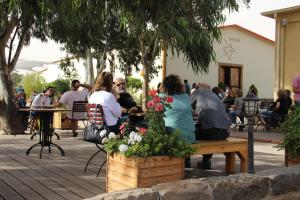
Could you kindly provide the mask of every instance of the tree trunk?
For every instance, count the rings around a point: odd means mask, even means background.
[[[14,102],[14,99],[13,84],[10,78],[10,74],[8,73],[7,66],[4,66],[5,61],[1,60],[4,58],[1,58],[0,63],[0,116],[0,126],[4,131],[5,133],[10,134],[24,134],[24,130],[23,125],[20,120],[19,118],[17,109]]]
[[[94,83],[94,77],[93,62],[91,51],[91,49],[88,49],[87,52],[86,57],[87,55],[86,60],[86,65],[87,63],[86,67],[87,73],[86,72],[87,76],[87,83],[93,85]]]
[[[142,105],[143,110],[144,109],[146,108],[146,104],[149,91],[149,78],[150,72],[151,62],[147,61],[149,60],[144,60],[143,65],[144,76],[143,87]]]

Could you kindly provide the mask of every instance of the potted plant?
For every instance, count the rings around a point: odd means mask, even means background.
[[[296,107],[294,111],[290,113],[288,117],[280,126],[279,130],[285,134],[282,143],[281,143],[275,147],[285,150],[285,165],[288,166],[294,165],[300,163],[300,107]]]
[[[148,128],[133,128],[127,123],[123,123],[120,128],[120,135],[117,136],[112,133],[109,134],[107,140],[105,137],[105,147],[108,153],[107,164],[106,189],[109,192],[117,190],[140,187],[150,187],[155,184],[177,180],[184,178],[184,159],[193,153],[193,149],[183,140],[180,137],[178,133],[167,134],[165,130],[164,115],[165,108],[170,107],[173,100],[170,96],[161,97],[157,95],[156,90],[151,90],[149,100],[147,103],[147,110],[145,118],[148,123]]]

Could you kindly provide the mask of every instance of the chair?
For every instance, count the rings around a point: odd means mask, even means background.
[[[257,119],[255,124],[256,128],[255,126],[255,131],[257,131],[258,127],[261,126],[263,127],[263,130],[269,129],[268,124],[265,118],[262,114],[263,111],[270,111],[274,109],[274,104],[273,99],[265,99],[267,100],[262,100],[259,105]]]
[[[84,115],[80,118],[79,119],[75,117],[75,114],[78,113],[87,113],[87,109],[86,106],[88,102],[86,101],[74,101],[73,104],[71,118],[71,120],[82,121],[83,121],[84,126],[86,126],[86,124],[84,122],[88,120],[86,116],[87,115]]]
[[[102,106],[99,104],[87,104],[88,119],[88,123],[94,124],[99,126],[105,124],[104,114],[103,113]],[[88,160],[83,171],[86,172],[88,166],[91,161],[95,156],[101,152],[106,153],[104,154],[108,153],[104,150],[104,147],[102,143],[94,143],[98,149]],[[97,177],[99,176],[100,172],[104,165],[107,161],[106,156],[105,159],[101,164],[100,162],[100,167],[97,173]]]

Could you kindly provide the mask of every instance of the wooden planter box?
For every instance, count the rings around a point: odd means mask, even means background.
[[[296,158],[290,158],[285,150],[285,164],[287,167],[290,166],[299,165],[300,163],[300,155]]]
[[[184,158],[178,158],[166,156],[157,156],[145,158],[134,157],[128,158],[122,155],[118,154],[114,154],[112,155],[108,154],[107,160],[106,181],[106,191],[109,192],[133,188],[142,187],[150,187],[156,184],[161,183],[174,181],[179,180],[184,178]]]
[[[70,120],[66,118],[67,114],[66,112],[55,112],[53,116],[53,128],[58,129],[72,129],[71,124],[71,120]]]

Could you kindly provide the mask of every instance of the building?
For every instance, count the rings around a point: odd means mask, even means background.
[[[283,89],[291,89],[291,82],[296,74],[300,73],[300,54],[299,56],[300,48],[300,5],[298,6],[275,10],[262,13],[263,16],[269,17],[275,19],[276,23],[275,42],[275,66],[274,70],[275,74],[274,85],[274,90]]]
[[[172,56],[171,53],[167,53],[166,62],[166,75],[171,74],[177,74],[183,79],[187,79],[191,85],[194,82],[206,82],[212,87],[216,86],[221,82],[234,89],[241,88],[245,94],[252,83],[257,87],[260,98],[273,98],[274,74],[274,48],[275,43],[271,40],[244,28],[238,25],[229,25],[221,27],[222,39],[220,43],[216,42],[214,44],[214,50],[216,54],[216,60],[211,62],[209,66],[209,72],[206,74],[202,74],[196,75],[191,68],[187,68],[187,62],[185,62],[183,56]]]

